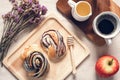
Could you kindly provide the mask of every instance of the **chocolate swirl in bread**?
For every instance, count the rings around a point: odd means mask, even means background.
[[[50,58],[50,59],[57,60],[58,60],[64,57],[66,52],[66,47],[63,40],[63,36],[56,30],[49,30],[45,32],[44,32],[42,36],[41,43],[42,47],[47,51],[48,55]]]
[[[39,50],[39,49],[38,45],[34,44],[31,45],[25,48],[23,53],[22,53],[21,57],[23,60],[23,65],[29,76],[34,77],[40,78],[38,77],[43,78],[44,78],[44,77],[49,70],[49,66],[50,67],[48,62],[46,58],[44,56]]]
[[[24,65],[25,69],[29,72],[30,72],[30,76],[40,78],[38,77],[43,77],[44,74],[48,71],[49,65],[48,61],[47,60],[43,55],[43,54],[37,51],[35,51],[31,53],[30,54],[29,56],[25,58]]]

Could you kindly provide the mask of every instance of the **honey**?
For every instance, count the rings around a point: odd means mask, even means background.
[[[77,13],[81,16],[85,16],[89,15],[90,11],[90,7],[87,3],[83,2],[82,2],[78,4],[76,8]]]

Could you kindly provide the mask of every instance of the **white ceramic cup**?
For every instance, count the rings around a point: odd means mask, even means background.
[[[93,22],[93,29],[96,34],[105,39],[105,40],[108,45],[112,43],[112,38],[114,38],[120,31],[120,20],[118,16],[114,13],[109,11],[104,11],[106,12],[103,12],[96,16]],[[103,29],[102,27],[100,31],[100,27],[99,29],[100,26],[99,26],[102,20],[103,21],[104,20],[107,20],[111,22],[114,27],[115,28],[111,28],[107,26],[103,26]],[[104,30],[108,30],[112,32],[107,33],[108,31],[105,32]],[[104,23],[106,22],[102,23],[103,25],[107,23]],[[104,31],[101,32],[102,29]],[[107,27],[109,28],[104,28]],[[110,24],[109,26],[111,26]]]
[[[88,19],[92,14],[92,9],[90,4],[86,1],[81,1],[77,2],[77,3],[72,0],[68,0],[68,2],[69,6],[73,9],[71,9],[71,13],[74,19],[78,21],[84,21]],[[80,15],[77,11],[77,7],[79,3],[80,4],[83,3],[89,6],[89,13],[88,14],[83,16],[84,15]],[[81,10],[83,11],[83,14],[86,9]],[[83,7],[82,5],[81,7]]]

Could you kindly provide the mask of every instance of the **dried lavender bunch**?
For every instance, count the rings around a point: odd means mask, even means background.
[[[14,39],[20,32],[27,28],[31,26],[34,26],[38,24],[42,21],[43,17],[43,15],[45,15],[47,11],[47,8],[45,6],[41,6],[39,3],[39,1],[35,0],[22,0],[18,2],[19,1],[13,0],[8,0],[12,3],[13,7],[11,11],[6,14],[2,16],[4,21],[4,28],[2,36],[0,43],[0,60],[1,64],[2,62],[8,51],[8,50]]]

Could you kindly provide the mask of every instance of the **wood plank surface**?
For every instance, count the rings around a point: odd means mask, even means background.
[[[120,16],[119,12],[120,14],[120,8],[111,0],[84,0],[86,1],[87,1],[91,4],[92,8],[92,11],[93,13],[89,20],[83,22],[79,22],[73,19],[73,17],[71,15],[71,9],[67,2],[69,0],[58,0],[58,2],[56,4],[57,9],[66,17],[70,19],[75,24],[85,33],[88,38],[89,39],[94,43],[97,45],[101,46],[105,44],[105,40],[94,33],[93,29],[92,28],[92,23],[95,17],[100,13],[104,11],[110,11],[114,12],[119,16]],[[84,1],[83,0],[73,0],[76,2],[80,1]]]

